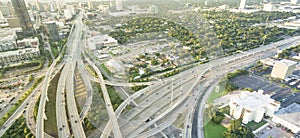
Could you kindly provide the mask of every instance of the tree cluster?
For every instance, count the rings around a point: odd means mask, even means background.
[[[251,131],[251,130],[244,126],[242,126],[242,123],[240,119],[238,120],[232,120],[230,123],[230,125],[224,133],[224,137],[227,138],[253,138],[254,136]]]

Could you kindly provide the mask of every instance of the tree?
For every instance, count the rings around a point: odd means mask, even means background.
[[[253,138],[254,136],[249,128],[246,127],[241,125],[242,123],[243,122],[239,119],[237,120],[233,120],[230,122],[230,126],[228,128],[224,133],[224,137],[227,138]]]
[[[206,120],[208,120],[212,118],[213,118],[214,115],[217,109],[216,107],[211,104],[209,104],[205,111],[205,116],[209,118]]]
[[[216,123],[216,124],[220,124],[224,118],[225,117],[224,114],[219,111],[216,111],[212,117],[212,121]]]
[[[152,58],[151,61],[151,65],[158,65],[160,63],[154,58]]]

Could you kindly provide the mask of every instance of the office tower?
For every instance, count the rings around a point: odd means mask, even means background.
[[[116,9],[119,11],[123,9],[123,7],[122,0],[116,0]]]
[[[35,4],[36,6],[38,11],[43,12],[45,11],[45,8],[43,4],[38,1],[40,0],[36,0]]]
[[[241,0],[239,9],[241,10],[245,9],[246,5],[246,0]]]
[[[10,15],[15,15],[15,12],[11,2],[9,1],[8,0],[7,5]]]
[[[89,0],[88,3],[88,8],[89,10],[93,10],[93,2],[92,2]]]
[[[276,78],[285,79],[292,74],[296,66],[297,62],[292,61],[284,59],[283,60],[275,62],[275,64],[273,68],[271,73],[271,77]]]
[[[24,35],[33,35],[35,31],[34,30],[33,25],[30,18],[29,14],[27,10],[26,5],[24,0],[11,0],[17,17],[20,21],[20,26],[21,24],[22,30]]]
[[[47,24],[46,22],[47,28],[47,32],[48,30],[49,36],[51,41],[58,41],[59,39],[59,34],[57,26],[55,22],[48,22]]]
[[[56,9],[59,11],[61,11],[61,1],[57,0],[55,2]]]
[[[4,17],[0,9],[0,19],[4,19]]]

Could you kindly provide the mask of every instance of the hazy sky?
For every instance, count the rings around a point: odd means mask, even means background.
[[[88,0],[64,0],[68,2],[69,1],[69,2],[72,1],[82,2],[86,2],[90,0]],[[92,1],[114,1],[112,0],[91,0]],[[38,0],[42,2],[52,1],[53,0]],[[7,1],[11,1],[9,0],[0,0],[0,2],[2,2],[6,3]],[[36,0],[24,0],[28,2],[34,1]]]

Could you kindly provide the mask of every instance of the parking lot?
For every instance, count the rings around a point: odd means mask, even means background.
[[[264,93],[267,94],[274,94],[270,97],[276,100],[281,102],[281,106],[284,107],[285,107],[292,103],[296,102],[300,102],[300,93],[294,93],[292,90],[292,89],[284,87],[284,88],[280,86],[282,85],[275,82],[271,82],[268,80],[262,77],[255,75],[243,75],[230,80],[231,82],[232,83],[241,88],[250,88],[254,90],[258,90],[260,89],[264,90]]]
[[[289,138],[293,136],[293,134],[291,133],[289,133],[281,127],[276,127],[276,125],[272,123],[269,126],[263,129],[255,134],[257,136],[255,137],[262,138],[271,138],[269,137],[276,138]]]

